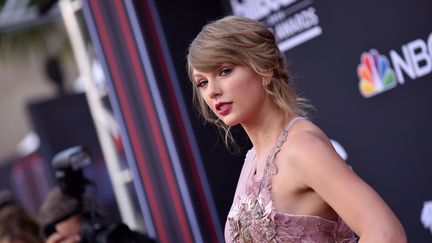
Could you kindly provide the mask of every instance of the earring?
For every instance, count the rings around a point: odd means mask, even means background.
[[[269,80],[264,80],[262,84],[265,86],[267,86],[271,83],[272,79],[267,79]]]

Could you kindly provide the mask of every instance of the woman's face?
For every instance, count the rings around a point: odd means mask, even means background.
[[[210,108],[226,125],[231,126],[241,123],[245,123],[255,115],[262,110],[265,98],[262,85],[262,78],[257,74],[246,67],[226,63],[208,73],[200,72],[194,69],[193,71],[194,77],[194,84],[196,85],[198,92]]]

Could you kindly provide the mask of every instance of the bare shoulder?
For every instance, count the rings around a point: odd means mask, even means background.
[[[320,128],[310,121],[301,119],[293,124],[289,131],[287,139],[281,149],[280,154],[282,160],[284,160],[280,166],[283,167],[286,163],[287,169],[296,171],[301,182],[308,185],[311,183],[308,179],[313,179],[317,174],[321,174],[327,172],[331,174],[336,169],[344,170],[349,168],[346,163],[342,160],[333,147],[329,139],[326,135]]]
[[[295,157],[299,159],[306,157],[309,158],[317,153],[321,153],[326,151],[327,153],[331,153],[335,152],[332,146],[330,141],[324,132],[320,128],[310,121],[306,120],[299,120],[293,124],[289,131],[287,139],[283,149],[286,156]]]
[[[293,138],[305,138],[303,139],[312,138],[323,139],[325,140],[327,138],[323,131],[316,125],[312,122],[308,120],[304,119],[302,119],[295,122],[290,129],[289,132],[288,140],[293,140]]]

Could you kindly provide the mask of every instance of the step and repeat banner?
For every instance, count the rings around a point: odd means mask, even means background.
[[[281,49],[285,52],[289,68],[293,75],[295,85],[300,94],[310,99],[317,111],[313,116],[313,120],[334,140],[340,144],[346,153],[348,162],[358,174],[372,186],[385,200],[395,212],[405,227],[410,242],[431,242],[431,210],[428,206],[432,200],[432,160],[431,156],[432,142],[432,2],[424,0],[408,1],[397,0],[365,1],[261,0],[232,0],[226,2],[233,14],[249,17],[265,23],[274,33]]]

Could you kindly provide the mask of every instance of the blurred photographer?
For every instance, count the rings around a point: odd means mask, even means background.
[[[101,212],[95,207],[90,197],[85,191],[86,184],[92,184],[89,180],[85,178],[82,169],[90,163],[90,157],[88,152],[83,146],[79,146],[70,148],[59,153],[53,158],[53,166],[55,170],[55,176],[60,186],[53,188],[46,198],[40,210],[40,220],[43,232],[47,243],[70,243],[74,242],[89,243],[114,243],[155,242],[142,234],[131,230],[123,223],[111,221]]]
[[[84,223],[84,212],[88,210],[86,206],[81,206],[75,198],[63,193],[59,187],[56,187],[51,190],[45,199],[40,210],[40,222],[43,227],[44,236],[47,237],[47,243],[66,242],[80,242],[81,227]]]

